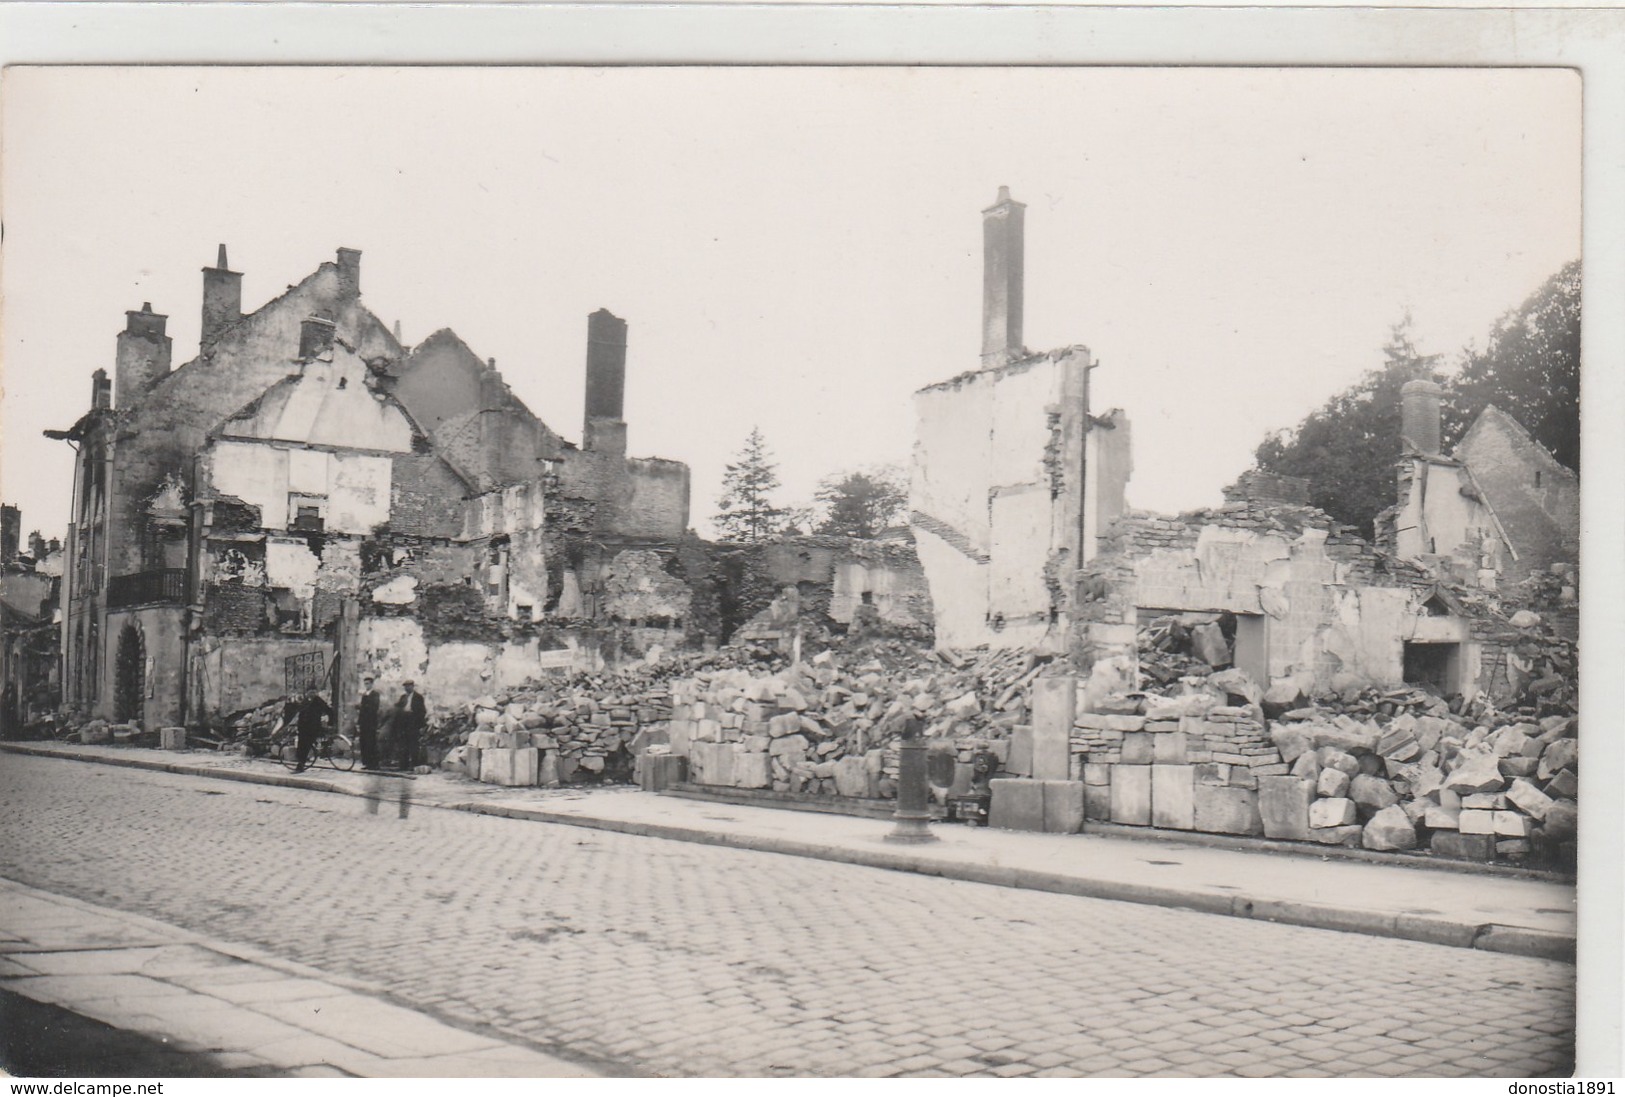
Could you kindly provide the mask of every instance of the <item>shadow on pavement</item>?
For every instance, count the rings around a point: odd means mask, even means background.
[[[55,1006],[0,989],[0,1067],[15,1077],[228,1078],[285,1077],[288,1073],[271,1067],[234,1068],[214,1054],[179,1049],[136,1033],[124,1031]]]

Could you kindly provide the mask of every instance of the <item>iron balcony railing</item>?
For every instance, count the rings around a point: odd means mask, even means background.
[[[108,608],[118,608],[151,603],[184,604],[186,600],[186,569],[160,569],[118,576],[111,579],[108,588]]]

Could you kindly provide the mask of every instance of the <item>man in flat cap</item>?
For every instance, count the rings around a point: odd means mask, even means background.
[[[427,722],[426,703],[422,695],[416,692],[414,681],[409,679],[402,683],[402,693],[395,703],[392,718],[401,769],[411,769],[421,764],[422,748],[422,736]]]

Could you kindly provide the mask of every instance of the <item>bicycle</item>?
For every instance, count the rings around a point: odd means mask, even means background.
[[[307,760],[307,768],[324,761],[335,770],[352,771],[358,762],[358,748],[349,736],[337,731],[330,731],[317,738],[313,744]],[[287,769],[296,770],[298,766],[297,735],[291,728],[284,728],[272,733],[269,743],[269,753]]]

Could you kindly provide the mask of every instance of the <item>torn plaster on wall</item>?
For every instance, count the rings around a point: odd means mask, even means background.
[[[360,544],[356,541],[335,539],[327,542],[323,550],[316,579],[316,589],[324,591],[338,593],[354,593],[359,589],[361,580]]]
[[[314,596],[321,560],[303,538],[268,537],[266,544],[266,571],[270,587],[288,589],[302,602],[308,601]]]
[[[225,548],[215,552],[211,559],[212,566],[207,581],[216,584],[236,582],[244,586],[263,587],[267,585],[265,560],[252,558],[239,549]]]
[[[416,600],[419,581],[415,576],[403,575],[394,578],[376,588],[371,595],[372,600],[377,603],[395,605],[408,605]]]

